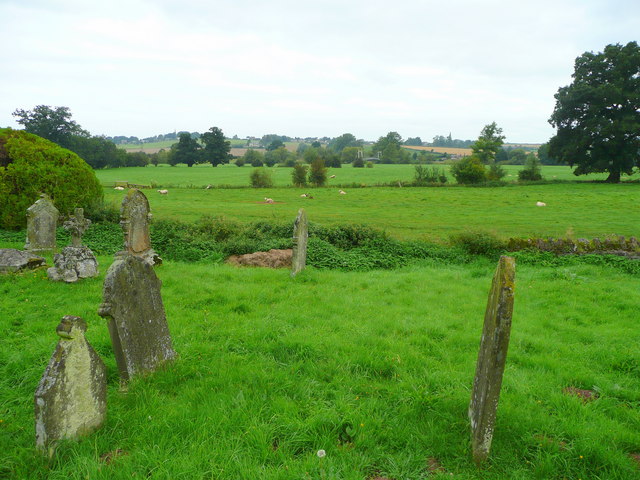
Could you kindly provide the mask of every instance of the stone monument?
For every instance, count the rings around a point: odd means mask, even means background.
[[[293,238],[292,268],[291,273],[291,277],[293,277],[303,270],[306,265],[308,234],[308,222],[306,213],[304,209],[300,209],[294,223]]]
[[[63,439],[74,439],[92,433],[102,425],[106,417],[106,369],[104,363],[85,338],[86,324],[82,317],[64,316],[56,331],[61,337],[35,392],[35,417],[36,447],[50,457],[54,454],[57,442]]]
[[[131,254],[125,254],[114,261],[106,275],[103,291],[103,302],[97,314],[108,319],[108,326],[120,375],[123,380],[127,380],[136,375],[156,370],[161,364],[174,358],[176,354],[173,349],[160,291],[161,283],[152,266],[142,258]]]
[[[475,463],[479,465],[488,458],[492,440],[506,357],[508,348],[513,310],[515,279],[515,261],[512,257],[502,256],[499,261],[493,280],[485,314],[484,323],[471,399],[468,412],[471,426],[472,448],[472,453]]]
[[[31,206],[27,210],[27,234],[25,250],[32,252],[47,252],[54,251],[56,247],[56,229],[59,212],[47,194],[41,194],[39,199]]]
[[[162,263],[161,259],[151,247],[150,232],[149,228],[151,216],[149,204],[145,195],[139,189],[131,189],[123,200],[121,208],[121,219],[120,224],[123,230],[124,236],[124,251],[118,252],[117,256],[123,256],[127,254],[133,255],[143,259],[151,265],[157,265]]]
[[[0,274],[16,273],[25,270],[34,269],[45,266],[46,260],[45,258],[25,251],[14,249],[0,249]]]
[[[60,254],[54,254],[54,266],[47,270],[48,279],[55,281],[75,282],[80,278],[86,278],[98,276],[98,263],[92,251],[87,247],[82,245],[82,236],[92,222],[88,219],[84,219],[83,208],[76,208],[74,214],[68,220],[64,222],[63,227],[70,232],[71,236],[72,245],[65,247]]]

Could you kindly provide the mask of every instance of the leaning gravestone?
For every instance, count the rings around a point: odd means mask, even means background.
[[[161,364],[174,358],[176,354],[173,349],[160,291],[161,283],[152,266],[143,259],[133,255],[126,255],[117,259],[110,267],[106,275],[103,291],[103,302],[97,314],[108,319],[108,326],[120,375],[123,380],[127,380],[136,375],[156,370]]]
[[[293,277],[304,269],[306,265],[308,234],[308,222],[306,213],[304,209],[300,209],[297,217],[294,223],[293,240],[292,268],[291,273],[291,277]]]
[[[133,255],[141,258],[151,265],[161,264],[162,260],[151,247],[150,232],[149,228],[151,216],[149,204],[145,195],[139,189],[131,189],[123,200],[121,208],[121,219],[120,223],[124,234],[124,249],[116,255],[123,256],[127,254]]]
[[[54,251],[56,246],[56,229],[59,212],[50,199],[46,194],[41,194],[39,199],[31,206],[27,210],[27,234],[25,250],[32,252],[45,252]]]
[[[471,425],[472,451],[473,458],[476,464],[480,464],[487,459],[491,445],[495,423],[496,415],[509,341],[513,308],[515,280],[515,260],[511,257],[501,256],[493,280],[485,315],[484,324],[472,394],[468,413]]]
[[[71,234],[72,245],[65,247],[60,254],[54,254],[54,267],[49,268],[47,271],[48,278],[53,281],[64,281],[68,283],[77,281],[80,278],[86,278],[98,276],[98,263],[92,251],[87,247],[82,245],[82,236],[92,222],[88,219],[84,219],[83,208],[76,208],[74,214],[63,225]]]
[[[45,265],[46,259],[44,258],[25,251],[14,249],[0,249],[0,274],[15,273],[23,270],[34,269]]]
[[[35,415],[36,447],[44,453],[52,457],[59,439],[74,439],[92,433],[102,425],[106,416],[106,369],[104,363],[85,338],[86,324],[82,317],[64,316],[56,331],[61,337],[37,388],[35,395]]]

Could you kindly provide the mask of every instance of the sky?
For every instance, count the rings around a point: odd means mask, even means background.
[[[640,0],[317,0],[313,2],[302,0],[111,0],[103,3],[80,0],[0,0],[0,44],[4,46],[0,79],[0,127],[20,128],[12,114],[16,109],[31,109],[37,105],[68,106],[76,122],[94,135],[147,137],[175,131],[203,132],[216,125],[228,136],[257,137],[272,133],[294,137],[335,137],[347,132],[366,140],[375,140],[391,131],[430,142],[437,134],[462,139],[476,139],[485,125],[495,121],[511,143],[544,143],[555,133],[548,121],[554,107],[557,88],[570,84],[575,58],[587,51],[601,52],[606,45],[640,40]]]

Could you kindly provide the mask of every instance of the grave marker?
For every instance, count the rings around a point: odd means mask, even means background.
[[[151,216],[149,204],[145,195],[139,189],[131,189],[123,200],[121,208],[121,219],[120,224],[123,230],[124,236],[124,250],[116,254],[122,256],[126,254],[130,254],[141,258],[152,265],[161,264],[162,260],[151,247],[150,232],[149,228]]]
[[[307,248],[308,238],[308,221],[306,213],[304,209],[300,209],[294,223],[293,240],[292,268],[291,277],[293,277],[303,270],[306,265]]]
[[[54,251],[56,247],[56,229],[59,212],[47,194],[41,194],[39,199],[27,209],[27,234],[26,243],[24,249],[31,252],[43,252]]]
[[[106,418],[106,369],[103,362],[85,338],[86,324],[82,317],[64,316],[55,333],[61,337],[37,388],[34,399],[35,413],[36,447],[50,457],[54,454],[57,442],[63,439],[74,439],[91,433],[99,428]]]
[[[47,271],[48,278],[53,281],[64,281],[68,283],[74,282],[81,278],[86,278],[98,276],[98,263],[92,251],[87,247],[82,245],[82,236],[92,222],[88,219],[84,219],[83,208],[75,208],[75,214],[63,223],[64,228],[70,232],[71,236],[72,245],[64,248],[61,253],[54,255],[54,267],[49,268]]]
[[[513,308],[515,280],[515,261],[512,257],[502,256],[499,261],[493,280],[485,314],[484,323],[471,399],[468,412],[471,426],[472,448],[472,453],[475,463],[479,465],[488,458],[494,430],[496,415],[509,341]]]

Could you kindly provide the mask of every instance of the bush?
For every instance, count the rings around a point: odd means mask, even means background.
[[[263,168],[254,168],[250,175],[250,182],[252,187],[257,188],[268,188],[273,186],[273,181],[272,176],[270,172]]]
[[[235,165],[239,167],[240,167],[244,166],[246,162],[244,158],[245,157],[240,157],[235,160]]]
[[[88,214],[100,208],[103,197],[103,190],[94,172],[88,164],[74,153],[38,136],[9,128],[0,130],[0,226],[7,228],[17,228],[26,225],[26,209],[39,198],[40,193],[47,193],[62,215],[70,215],[75,207],[84,207]]]
[[[428,167],[421,165],[415,165],[414,181],[414,185],[423,185],[441,183],[447,183],[447,178],[444,170],[437,167]]]
[[[451,173],[459,184],[475,184],[484,182],[487,178],[485,167],[478,157],[471,155],[460,160],[451,166]]]
[[[263,153],[252,149],[248,149],[245,153],[243,157],[245,163],[247,163],[254,167],[259,167],[263,166],[264,157]]]
[[[502,179],[502,178],[506,176],[506,171],[501,165],[494,161],[490,166],[487,175],[487,179],[490,181],[498,181]]]
[[[293,166],[292,177],[292,182],[294,186],[299,187],[303,187],[307,185],[307,166],[302,164],[296,164]]]
[[[364,159],[362,158],[357,158],[352,162],[352,166],[356,168],[364,168],[365,164]]]
[[[452,236],[450,240],[452,245],[460,248],[469,254],[474,255],[481,255],[491,257],[496,257],[506,250],[506,243],[491,234],[483,232],[466,232]]]
[[[371,161],[367,161],[366,163],[366,167],[368,168],[372,168],[374,167],[374,163]]]
[[[317,156],[311,163],[309,173],[309,182],[315,186],[320,187],[325,185],[327,180],[327,170],[323,159]]]
[[[540,161],[538,159],[534,154],[527,155],[527,157],[524,169],[518,172],[518,181],[537,181],[542,180]]]

